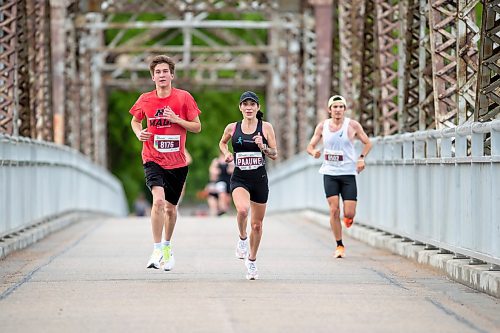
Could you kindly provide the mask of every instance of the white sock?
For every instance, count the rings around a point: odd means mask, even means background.
[[[162,243],[154,243],[154,249],[161,249],[162,247]]]
[[[161,243],[162,247],[165,247],[170,245],[170,241],[164,241]]]

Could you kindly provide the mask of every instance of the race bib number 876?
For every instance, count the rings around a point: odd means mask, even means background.
[[[158,151],[164,153],[172,152],[176,152],[180,150],[180,135],[155,135],[154,138],[154,148]]]

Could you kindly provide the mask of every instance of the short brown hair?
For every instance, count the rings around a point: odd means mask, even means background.
[[[169,57],[165,55],[157,55],[151,61],[149,66],[151,75],[153,75],[155,67],[159,64],[165,63],[169,65],[169,67],[171,74],[174,74],[175,70],[175,64],[173,60]]]

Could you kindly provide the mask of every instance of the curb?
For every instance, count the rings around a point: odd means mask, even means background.
[[[451,279],[469,287],[497,298],[500,298],[500,271],[494,271],[489,269],[489,265],[485,264],[470,264],[470,258],[458,259],[454,258],[454,254],[442,253],[437,249],[426,249],[426,244],[416,244],[412,241],[378,230],[359,224],[355,224],[349,229],[343,229],[344,233],[353,238],[364,242],[374,247],[385,249],[399,255],[413,260],[421,264],[434,267],[444,273]],[[329,216],[313,211],[305,211],[299,214],[313,222],[330,229]]]
[[[36,224],[0,238],[0,261],[6,257],[11,253],[25,248],[35,243],[51,234],[64,228],[71,224],[75,223],[90,217],[95,217],[95,214],[83,213],[69,213],[62,216],[42,222]]]

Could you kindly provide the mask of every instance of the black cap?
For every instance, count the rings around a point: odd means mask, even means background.
[[[245,91],[240,97],[240,104],[244,101],[249,99],[254,101],[255,102],[260,105],[258,96],[253,92],[251,91]]]

